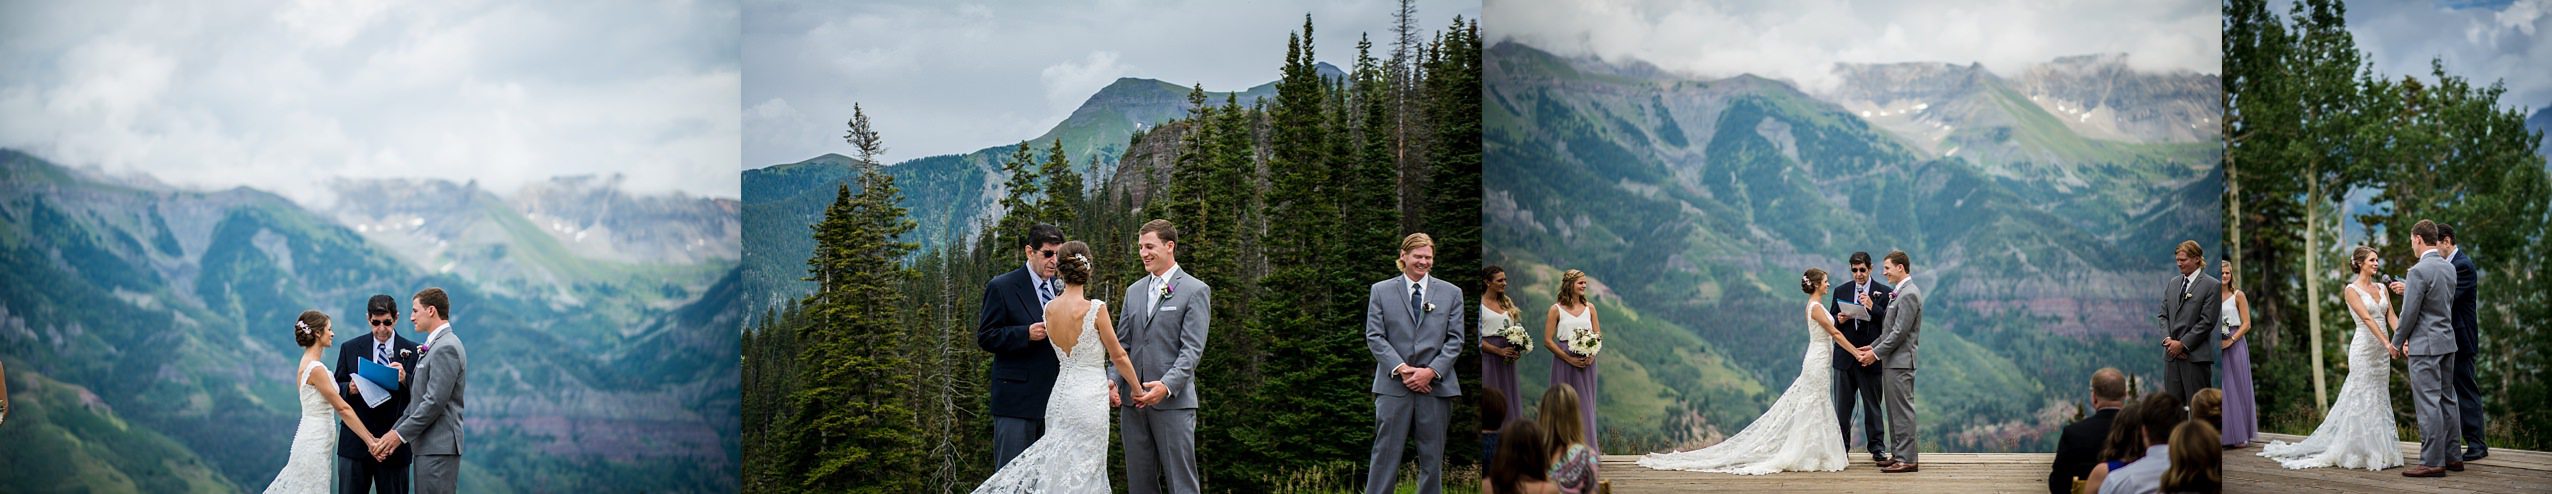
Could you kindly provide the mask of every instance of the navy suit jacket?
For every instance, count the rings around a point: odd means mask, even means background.
[[[992,279],[985,288],[976,333],[977,346],[993,354],[990,366],[990,407],[993,416],[1042,420],[1051,389],[1058,373],[1058,360],[1049,341],[1030,339],[1028,327],[1043,320],[1044,314],[1030,273],[1024,266]]]
[[[1870,295],[1872,306],[1867,308],[1873,319],[1866,321],[1858,320],[1844,321],[1839,317],[1841,305],[1845,303],[1857,304],[1858,284],[1850,282],[1834,285],[1828,309],[1835,318],[1837,328],[1844,336],[1847,342],[1854,348],[1873,344],[1882,331],[1887,308],[1892,298],[1893,288],[1874,276],[1870,281]],[[1867,370],[1875,370],[1878,363],[1862,367],[1851,355],[1848,348],[1842,348],[1839,341],[1838,347],[1832,354],[1832,369],[1846,370],[1858,367]]]
[[[2452,314],[2450,318],[2457,342],[2458,352],[2468,356],[2477,354],[2477,285],[2480,276],[2475,263],[2467,253],[2458,247],[2455,254],[2450,261],[2457,276],[2455,296],[2452,300]]]
[[[341,344],[338,353],[337,363],[332,370],[338,383],[335,390],[355,410],[355,414],[370,432],[377,436],[383,435],[404,416],[410,401],[416,363],[413,357],[402,359],[394,357],[401,350],[414,352],[419,344],[402,336],[394,336],[392,344],[393,360],[399,362],[410,371],[408,375],[409,381],[390,393],[391,397],[378,407],[366,407],[359,394],[346,393],[345,387],[357,369],[356,361],[360,359],[369,360],[373,354],[374,336],[367,330]],[[341,422],[337,452],[338,456],[372,463],[373,458],[367,445]],[[382,464],[395,467],[409,464],[412,454],[408,445],[403,444]]]

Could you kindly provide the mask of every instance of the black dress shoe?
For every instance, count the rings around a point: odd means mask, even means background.
[[[2488,450],[2485,448],[2470,448],[2465,451],[2461,458],[2465,461],[2477,461],[2488,457]]]
[[[1874,453],[1871,453],[1872,462],[1876,463],[1882,463],[1888,461],[1888,456],[1884,453]]]
[[[2460,461],[2450,461],[2444,469],[2454,472],[2461,472],[2466,470],[2466,466],[2464,462]]]

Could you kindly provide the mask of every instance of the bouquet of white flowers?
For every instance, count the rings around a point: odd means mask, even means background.
[[[1597,355],[1604,348],[1601,334],[1596,332],[1590,327],[1574,329],[1568,342],[1568,349],[1572,352],[1589,357]]]
[[[1508,344],[1520,356],[1530,352],[1533,348],[1531,337],[1524,327],[1510,319],[1505,326],[1497,329],[1493,335],[1505,338]]]

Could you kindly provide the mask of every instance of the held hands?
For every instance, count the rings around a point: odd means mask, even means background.
[[[1871,346],[1862,346],[1854,349],[1854,353],[1858,362],[1862,365],[1869,365],[1877,362],[1878,360]]]
[[[1043,341],[1047,339],[1047,334],[1046,323],[1042,322],[1038,322],[1030,325],[1028,329],[1030,339],[1033,341]]]
[[[370,450],[377,460],[386,460],[402,443],[402,439],[396,431],[392,431],[370,442]]]
[[[1168,391],[1165,385],[1159,381],[1151,381],[1142,384],[1144,392],[1134,397],[1138,406],[1147,407],[1156,405],[1168,396]]]
[[[2389,352],[2393,358],[2406,360],[2406,344],[2402,345],[2387,345]]]

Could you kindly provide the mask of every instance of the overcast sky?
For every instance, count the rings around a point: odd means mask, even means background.
[[[1274,2],[1101,0],[1096,2],[788,1],[747,0],[744,9],[744,168],[798,162],[827,152],[848,154],[842,138],[855,101],[863,107],[885,138],[888,163],[930,155],[963,153],[1035,137],[1061,121],[1089,96],[1120,77],[1151,78],[1218,91],[1238,90],[1275,80],[1284,60],[1286,36],[1300,30],[1305,14],[1313,16],[1316,57],[1343,67],[1350,66],[1359,32],[1375,36],[1378,58],[1387,55],[1393,0],[1321,0]],[[1443,30],[1456,14],[1472,20],[1481,16],[1478,0],[1418,1],[1418,26],[1428,33]]]
[[[2095,53],[2128,53],[2129,63],[2143,69],[2221,73],[2220,9],[2216,0],[1941,0],[1919,1],[1763,0],[1706,2],[1621,0],[1573,2],[1491,1],[1484,37],[1491,43],[1509,38],[1565,55],[1595,55],[1611,61],[1642,60],[1671,71],[1712,79],[1748,73],[1798,82],[1815,91],[1831,88],[1835,63],[1944,62],[1964,64],[1978,61],[1999,74],[2016,74],[2018,70],[2062,56]]]
[[[2357,1],[2348,3],[2347,22],[2358,48],[2367,53],[2375,71],[2395,81],[2406,74],[2433,83],[2431,59],[2442,57],[2448,71],[2480,85],[2503,80],[2508,88],[2500,103],[2509,107],[2541,108],[2552,104],[2552,0],[2479,0],[2446,2],[2422,1]],[[2276,2],[2271,11],[2282,18],[2292,2]]]
[[[738,125],[737,4],[719,1],[346,1],[56,2],[7,0],[0,7],[0,143],[73,167],[98,166],[118,175],[141,171],[173,184],[197,188],[258,187],[308,203],[328,195],[317,185],[332,177],[435,177],[477,181],[500,192],[556,175],[621,173],[634,192],[686,192],[698,196],[738,197]]]

